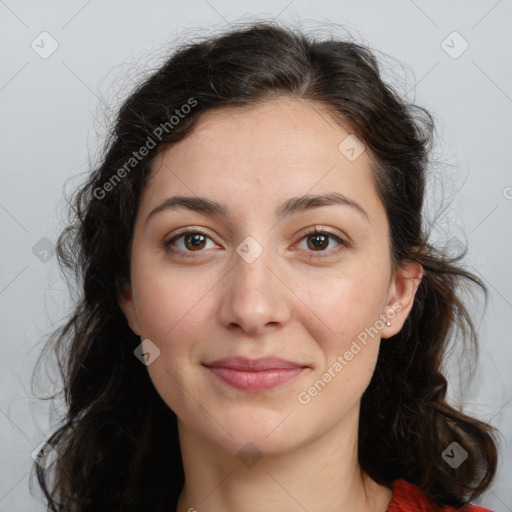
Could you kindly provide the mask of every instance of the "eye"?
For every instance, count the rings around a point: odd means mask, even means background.
[[[316,226],[314,230],[305,234],[301,240],[301,243],[304,239],[306,242],[307,252],[322,253],[313,255],[309,254],[308,257],[326,257],[338,254],[349,246],[348,242],[347,242],[336,235],[328,231],[317,231]],[[339,245],[326,251],[325,249],[329,246],[330,240],[334,240]]]
[[[310,253],[319,253],[317,254],[309,254],[307,257],[321,258],[335,255],[349,247],[349,243],[344,240],[333,233],[323,230],[318,232],[315,226],[315,230],[306,233],[299,242],[306,241],[306,249],[299,247]],[[213,241],[209,235],[198,229],[190,229],[180,232],[168,240],[164,242],[164,248],[171,253],[176,253],[188,257],[196,257],[196,253],[201,253],[206,247],[208,240]],[[331,240],[338,244],[337,246],[328,250],[324,250],[330,245]]]
[[[205,248],[207,240],[212,240],[207,234],[200,230],[195,229],[193,230],[187,230],[179,233],[170,239],[164,242],[164,248],[172,253],[180,253],[185,256],[189,256],[194,257],[195,255],[190,253],[201,252]]]

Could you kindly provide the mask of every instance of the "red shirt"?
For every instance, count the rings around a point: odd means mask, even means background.
[[[387,508],[386,512],[454,512],[458,511],[477,512],[493,512],[488,509],[474,505],[469,505],[459,509],[449,506],[440,507],[436,504],[422,492],[420,488],[402,479],[393,482],[392,487],[392,498]]]

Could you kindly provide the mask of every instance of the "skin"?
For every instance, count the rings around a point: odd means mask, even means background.
[[[254,106],[206,111],[189,137],[163,150],[154,162],[152,177],[143,191],[135,225],[131,257],[131,282],[118,299],[132,330],[144,340],[149,338],[161,352],[147,368],[157,391],[177,416],[186,482],[176,511],[310,511],[386,511],[392,492],[361,473],[357,458],[357,437],[360,400],[373,375],[381,339],[393,336],[404,326],[423,272],[420,265],[412,262],[393,270],[389,250],[389,224],[370,174],[370,157],[367,151],[351,162],[337,147],[351,132],[333,121],[325,107],[305,100],[282,98]],[[219,381],[202,363],[241,354],[251,357],[273,355],[309,366],[300,376],[274,389],[255,392],[239,391]],[[402,305],[393,319],[357,353],[306,405],[299,402],[298,394],[309,389],[349,348],[358,335],[394,306]],[[367,214],[367,218],[353,208],[337,204],[319,207],[277,220],[273,211],[292,196],[338,192],[359,203]],[[150,212],[166,199],[175,195],[202,196],[227,205],[231,215],[225,219],[184,209],[163,210],[146,220]],[[199,228],[209,236],[198,251],[185,235],[174,242],[175,253],[166,251],[163,243],[182,227]],[[235,251],[247,236],[253,237],[264,251],[250,264]],[[318,226],[349,242],[346,248],[330,237],[320,249],[314,249],[314,235],[304,236]],[[256,463],[244,465],[238,455],[248,442],[255,446]]]

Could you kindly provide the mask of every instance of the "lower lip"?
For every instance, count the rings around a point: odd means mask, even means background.
[[[285,369],[273,369],[257,371],[252,371],[236,370],[231,368],[217,367],[206,367],[218,378],[229,385],[235,388],[246,391],[256,391],[270,389],[285,383],[302,373],[305,368],[301,367]]]

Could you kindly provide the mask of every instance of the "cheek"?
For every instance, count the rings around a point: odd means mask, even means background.
[[[300,278],[297,282],[297,296],[303,299],[305,305],[310,312],[310,316],[316,318],[324,334],[322,338],[332,340],[334,345],[344,344],[348,342],[366,328],[372,326],[383,312],[384,302],[386,295],[388,281],[386,271],[375,268],[371,272],[368,266],[362,265],[358,268],[354,267],[332,272],[326,275],[312,279],[311,276]]]
[[[141,329],[141,339],[150,339],[160,349],[160,355],[148,368],[151,377],[157,389],[165,393],[169,388],[173,388],[172,401],[176,400],[180,393],[180,382],[193,382],[188,373],[193,363],[199,361],[204,355],[197,340],[208,340],[212,335],[212,318],[214,318],[215,288],[222,276],[217,273],[204,271],[200,272],[197,268],[170,268],[165,265],[157,265],[153,264],[134,266],[134,287],[136,291],[137,312]]]
[[[181,337],[181,333],[188,328],[188,332],[197,331],[204,322],[203,316],[206,312],[209,302],[209,294],[219,278],[209,272],[199,272],[197,268],[179,269],[162,266],[157,266],[153,263],[135,273],[134,285],[136,290],[137,310],[143,336],[162,342],[172,338]]]
[[[189,272],[159,270],[154,266],[152,272],[140,273],[137,285],[137,306],[141,329],[141,339],[149,338],[160,350],[159,356],[147,368],[154,387],[170,408],[186,421],[194,419],[193,409],[190,405],[190,397],[200,397],[205,392],[201,388],[201,382],[194,373],[193,362],[201,359],[200,346],[195,342],[199,339],[206,339],[211,330],[211,323],[207,318],[211,313],[211,288],[215,285],[205,274],[203,279]]]
[[[319,415],[324,408],[331,409],[338,421],[358,401],[371,380],[378,356],[380,344],[380,332],[384,326],[378,317],[383,311],[383,302],[387,291],[388,277],[385,267],[380,267],[374,262],[373,267],[363,262],[346,269],[335,272],[320,279],[300,281],[308,309],[315,312],[314,319],[308,324],[320,326],[316,331],[310,328],[310,334],[317,342],[321,351],[321,365],[312,376],[311,383],[312,388],[305,389],[305,400],[310,399],[315,403],[309,411],[316,410]]]
[[[352,273],[315,281],[315,288],[307,291],[307,306],[316,314],[314,323],[321,326],[316,332],[310,331],[321,351],[321,363],[312,375],[307,387],[301,390],[302,394],[298,397],[300,405],[306,405],[304,411],[311,415],[320,417],[330,410],[328,425],[336,425],[356,405],[370,382],[377,362],[380,344],[380,331],[384,325],[378,317],[382,312],[382,300],[387,282],[378,272],[374,274],[366,272],[362,274]]]

